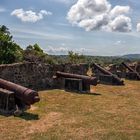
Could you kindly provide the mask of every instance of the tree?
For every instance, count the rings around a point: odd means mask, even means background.
[[[38,44],[35,44],[34,43],[33,48],[35,51],[41,53],[39,54],[43,54],[44,53],[42,49],[40,48]]]
[[[12,37],[10,33],[8,28],[6,26],[2,25],[1,27],[0,25],[0,64],[5,64],[17,62],[22,60],[22,51],[23,51],[20,47],[20,46],[15,43],[14,42],[12,39]]]
[[[34,62],[45,62],[47,58],[47,54],[43,52],[43,51],[38,44],[33,44],[35,45],[31,45],[27,46],[25,50],[24,49],[24,53],[23,57],[24,55],[24,59],[25,61]]]
[[[68,54],[68,58],[70,63],[84,63],[85,61],[85,56],[81,54],[75,53],[73,51],[69,51]]]

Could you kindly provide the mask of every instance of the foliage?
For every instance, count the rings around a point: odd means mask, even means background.
[[[68,59],[70,63],[84,63],[85,61],[85,56],[81,54],[75,53],[73,51],[69,51],[68,54]]]
[[[12,37],[10,33],[8,28],[6,26],[2,25],[1,27],[0,25],[0,64],[5,64],[17,62],[22,61],[22,50],[19,45],[18,45],[15,43],[14,42],[12,39]]]
[[[73,56],[69,55],[68,56],[66,55],[60,55],[58,56],[53,56],[53,57],[58,64],[62,64],[61,63],[63,64],[71,62],[76,63],[83,63],[92,64],[93,62],[96,63],[103,65],[101,66],[106,66],[110,64],[114,64],[118,65],[122,63],[120,62],[125,62],[129,63],[135,61],[133,60],[119,57],[115,57],[111,56],[113,57],[105,56],[84,56],[83,60],[82,61],[78,61],[80,60],[74,57],[73,59]]]
[[[110,64],[114,64],[119,65],[122,61],[129,63],[134,61],[138,61],[140,59],[132,59],[124,57],[120,57],[96,56],[84,56],[86,55],[76,53],[72,51],[69,51],[67,55],[54,56],[46,54],[41,48],[38,44],[30,45],[24,50],[21,49],[19,45],[18,45],[12,40],[12,36],[9,31],[9,30],[6,26],[2,25],[1,27],[0,25],[0,64],[4,64],[24,61],[35,62],[39,62],[51,64],[58,64],[73,63],[71,64],[86,63],[91,64],[92,62],[100,64],[103,66],[109,65]]]
[[[56,59],[53,57],[45,53],[38,44],[33,44],[35,45],[31,45],[27,46],[25,50],[24,49],[23,57],[24,61],[33,62],[42,63],[53,64],[57,64],[58,63]]]
[[[38,44],[34,44],[33,46],[31,45],[27,46],[27,47],[24,51],[23,55],[23,59],[26,61],[33,62],[45,62],[45,61],[47,54],[45,54]]]

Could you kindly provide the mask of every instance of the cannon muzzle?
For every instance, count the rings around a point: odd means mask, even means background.
[[[0,88],[3,88],[14,92],[15,93],[15,97],[16,97],[22,101],[26,104],[29,105],[33,104],[37,102],[39,102],[40,99],[37,91],[32,90],[17,84],[11,82],[0,78]]]

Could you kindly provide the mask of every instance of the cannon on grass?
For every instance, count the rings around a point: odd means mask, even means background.
[[[73,91],[84,92],[90,92],[90,85],[92,85],[96,86],[99,82],[99,80],[95,77],[93,77],[82,75],[67,73],[58,71],[56,73],[56,77],[59,78],[63,78],[62,87],[66,89],[65,90]]]
[[[126,78],[129,79],[136,80],[140,80],[140,74],[135,70],[125,63],[123,61],[122,64],[127,70],[128,68],[128,72],[126,72]]]
[[[29,108],[30,106],[31,105],[37,102],[39,102],[40,98],[39,97],[38,92],[35,91],[22,86],[11,82],[0,78],[0,98],[1,96],[0,101],[0,112],[5,112],[7,114],[15,114],[16,116],[16,112],[18,115],[18,113],[23,111]],[[12,107],[11,105],[12,103]],[[9,108],[11,109],[8,109]]]
[[[97,73],[96,75],[101,82],[101,83],[105,83],[115,85],[124,85],[124,81],[120,79],[117,75],[113,74],[109,71],[103,68],[99,65],[94,63],[92,63],[92,67],[96,70],[100,71],[102,73]]]

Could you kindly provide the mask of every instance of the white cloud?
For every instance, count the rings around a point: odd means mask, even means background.
[[[126,14],[128,14],[130,10],[130,7],[128,6],[118,6],[118,5],[114,7],[110,12],[111,17],[115,17],[119,15]]]
[[[132,29],[131,24],[131,19],[130,18],[123,15],[119,15],[121,16],[117,16],[114,20],[109,23],[109,27],[110,27],[112,31],[124,32],[128,32],[131,31],[131,27]]]
[[[105,0],[99,0],[101,1],[97,0],[78,0],[78,1],[75,5],[74,4],[71,8],[68,13],[67,18],[71,23],[76,23],[82,20],[87,19],[93,19],[95,15],[96,16],[99,15],[103,13],[105,13],[110,10],[111,5]]]
[[[80,54],[89,54],[94,52],[94,50],[89,48],[74,48],[76,49],[72,49],[72,51],[77,53]]]
[[[103,14],[101,15],[96,16],[92,19],[86,19],[79,22],[79,27],[81,27],[85,28],[86,31],[90,31],[96,29],[94,30],[98,29],[103,28],[101,27],[107,24],[108,24],[108,16],[105,14]]]
[[[59,47],[49,46],[46,50],[45,48],[45,52],[50,53],[48,54],[59,55],[67,55],[68,53],[68,51],[72,51],[79,54],[91,54],[89,53],[93,54],[92,53],[94,54],[95,52],[96,51],[90,48],[70,48],[66,47],[62,46],[64,47]]]
[[[34,23],[44,18],[44,16],[52,15],[52,13],[48,11],[44,10],[42,10],[38,13],[31,11],[33,10],[25,11],[22,9],[16,9],[10,14],[13,16],[15,16],[21,20],[21,21],[26,22],[33,22]]]
[[[48,15],[52,15],[52,13],[48,11],[44,10],[41,10],[39,14]]]
[[[84,28],[86,31],[97,30],[115,31],[122,32],[127,32],[131,31],[131,19],[124,14],[128,14],[130,10],[130,7],[128,6],[116,6],[113,8],[111,8],[111,4],[106,0],[78,0],[77,3],[72,6],[69,11],[67,15],[67,18],[72,25],[76,25],[76,26]]]
[[[137,32],[140,32],[140,23],[138,23],[137,26]]]
[[[51,46],[49,46],[48,49],[44,50],[50,54],[67,54],[69,50],[67,49],[69,48],[63,47],[56,47],[58,48]]]

